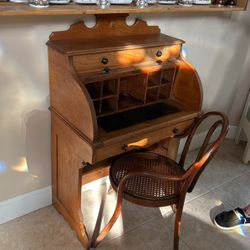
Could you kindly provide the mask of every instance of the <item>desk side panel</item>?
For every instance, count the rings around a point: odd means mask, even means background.
[[[84,221],[81,209],[81,194],[83,163],[81,162],[87,162],[91,163],[93,154],[91,146],[89,145],[81,138],[76,134],[60,119],[52,111],[52,190],[53,204],[57,210],[61,213],[75,231],[80,240],[85,248],[88,248],[89,242],[88,236],[84,226]]]

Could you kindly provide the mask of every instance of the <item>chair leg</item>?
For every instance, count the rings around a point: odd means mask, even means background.
[[[183,204],[179,204],[176,206],[177,208],[175,220],[174,237],[174,250],[178,250],[179,248],[179,242],[180,232],[181,224],[181,220],[183,208],[183,205],[185,204],[181,203]]]
[[[115,210],[111,218],[108,223],[102,231],[98,236],[96,239],[92,239],[91,246],[91,247],[95,248],[106,236],[108,233],[112,228],[114,224],[118,218],[121,212],[122,206],[122,193],[118,193],[117,202]]]

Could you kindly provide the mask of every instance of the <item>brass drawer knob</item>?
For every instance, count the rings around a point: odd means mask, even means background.
[[[126,145],[123,145],[122,149],[126,152],[128,151],[128,145],[124,144]]]
[[[158,50],[156,53],[157,58],[158,57],[161,57],[162,55],[162,51]]]
[[[109,61],[108,58],[102,58],[101,63],[106,65],[106,63],[107,65]]]
[[[171,131],[175,134],[178,134],[179,130],[180,129],[175,128]]]
[[[110,70],[109,68],[104,68],[102,72],[104,73],[102,74],[108,74]]]

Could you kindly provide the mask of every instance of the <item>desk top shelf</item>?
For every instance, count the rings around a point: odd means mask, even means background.
[[[193,13],[216,12],[223,12],[242,11],[246,10],[248,0],[238,0],[237,6],[233,7],[220,7],[213,5],[207,5],[203,6],[199,5],[195,5],[191,7],[185,7],[177,5],[167,5],[153,4],[145,8],[141,9],[133,4],[129,5],[112,5],[106,9],[102,9],[98,6],[94,5],[83,5],[72,3],[65,5],[50,5],[49,8],[42,9],[38,9],[31,7],[25,3],[15,4],[17,3],[4,2],[0,3],[0,16],[42,16],[65,15],[71,15],[94,14],[119,14],[132,13],[136,14],[145,13],[172,13],[176,12],[181,13]]]

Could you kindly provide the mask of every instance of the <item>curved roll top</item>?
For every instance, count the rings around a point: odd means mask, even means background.
[[[62,55],[53,49],[49,49],[50,84],[51,110],[56,113],[64,120],[73,128],[78,132],[85,136],[91,141],[95,141],[96,131],[97,127],[96,118],[92,109],[92,104],[90,100],[88,100],[88,96],[85,89],[81,87],[81,84],[76,76],[74,71],[71,66],[69,58]]]
[[[202,105],[202,99],[203,95],[201,82],[199,77],[198,74],[195,69],[191,64],[186,61],[182,59],[179,64],[178,74],[176,76],[173,92],[173,97],[179,102],[183,104],[186,108],[194,110],[200,110]]]

